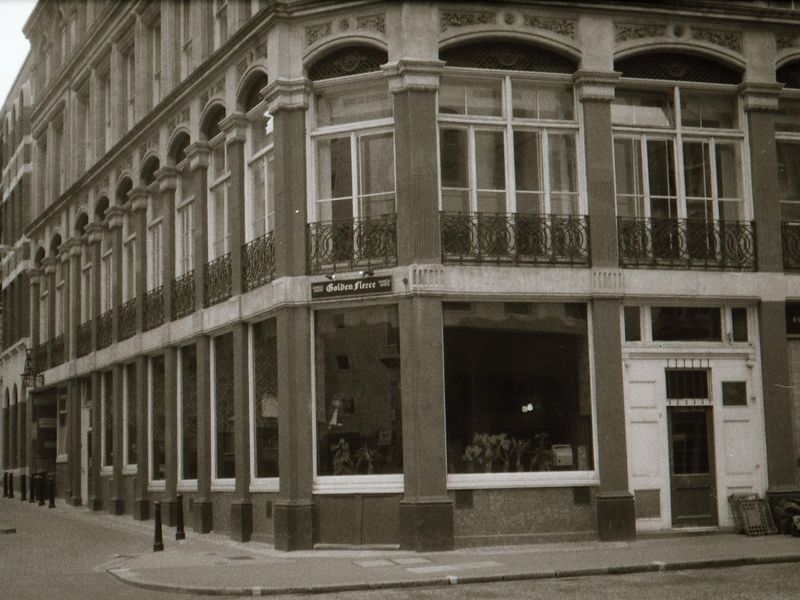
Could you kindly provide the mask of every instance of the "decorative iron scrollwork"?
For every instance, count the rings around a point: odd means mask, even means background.
[[[619,217],[618,222],[618,234],[620,266],[629,267],[718,270],[756,270],[756,244],[754,223],[745,221],[709,221],[685,219],[637,218]]]
[[[369,218],[324,222],[317,222],[308,224],[308,267],[310,273],[354,270],[358,268],[389,267],[397,264],[396,219],[394,214]]]
[[[92,349],[92,333],[93,321],[89,320],[79,325],[76,329],[76,338],[77,336],[76,344],[77,356],[80,357],[84,356],[90,353]]]
[[[782,229],[783,264],[785,272],[800,272],[800,222],[782,222]]]
[[[124,302],[119,308],[119,331],[118,336],[120,341],[128,339],[134,336],[136,332],[136,302],[135,298]]]
[[[275,268],[274,241],[273,233],[270,232],[249,242],[242,247],[242,276],[245,290],[251,290],[265,284],[274,278]]]
[[[113,310],[108,310],[97,317],[96,324],[96,328],[97,346],[99,350],[110,346],[113,340],[112,337],[112,324]]]
[[[144,297],[143,306],[143,330],[146,331],[153,329],[163,324],[164,320],[164,307],[163,286],[157,286],[146,293]]]
[[[172,298],[172,303],[173,321],[182,318],[194,312],[195,308],[195,286],[194,269],[182,275],[175,278],[173,283]]]
[[[589,225],[587,216],[521,214],[517,213],[477,213],[441,212],[442,257],[444,262],[467,264],[491,263],[514,265],[554,265],[589,266]]]
[[[205,266],[205,306],[211,306],[227,299],[231,296],[232,283],[231,260],[231,254],[228,253],[209,262]]]
[[[65,337],[63,333],[50,340],[50,366],[51,368],[62,364],[65,359]]]

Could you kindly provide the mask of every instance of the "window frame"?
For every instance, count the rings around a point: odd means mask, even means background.
[[[245,242],[250,242],[275,230],[274,168],[270,170],[270,164],[274,159],[274,143],[272,133],[273,118],[264,116],[264,107],[260,104],[248,113],[249,125],[247,129],[245,145],[245,154],[246,174],[244,180],[245,214]],[[264,232],[257,235],[255,212],[255,195],[254,172],[256,168],[263,169],[264,193]],[[252,147],[255,138],[254,129],[261,126],[263,118],[267,123],[263,123],[265,130],[265,142],[264,146],[256,150]]]
[[[177,357],[176,403],[177,451],[177,490],[183,492],[193,492],[197,491],[198,481],[197,477],[190,479],[186,479],[182,477],[184,460],[183,437],[184,430],[183,425],[184,399],[183,393],[184,389],[183,382],[183,358],[182,354],[189,346],[183,346],[178,348],[176,353]]]
[[[259,322],[248,323],[248,394],[249,398],[248,405],[248,416],[249,422],[248,426],[249,438],[250,466],[250,492],[278,492],[280,485],[280,476],[261,478],[256,476],[257,468],[256,462],[257,458],[256,449],[256,421],[255,412],[256,408],[255,379],[255,334],[254,329]],[[276,318],[272,316],[266,318]]]
[[[707,347],[723,349],[737,348],[744,350],[753,350],[756,346],[757,334],[757,306],[740,302],[723,303],[707,302],[699,302],[691,303],[687,302],[663,301],[658,303],[633,301],[624,303],[620,308],[621,323],[620,327],[622,346],[634,349],[650,349],[657,351]],[[720,309],[720,341],[711,341],[703,340],[695,341],[689,340],[659,341],[653,340],[652,306],[708,307]],[[625,341],[624,310],[625,306],[639,306],[640,341]],[[745,309],[747,322],[747,341],[733,341],[733,309]]]
[[[146,277],[147,291],[151,290],[163,285],[164,281],[163,274],[163,225],[164,219],[163,210],[163,206],[160,207],[162,212],[156,214],[155,205],[161,201],[152,194],[147,209],[147,236],[146,240],[147,254]]]
[[[225,335],[229,335],[233,336],[233,332],[231,331],[212,337],[210,341],[210,358],[209,387],[210,413],[210,435],[211,439],[210,448],[210,485],[212,491],[231,491],[235,490],[236,484],[236,477],[219,477],[217,471],[217,409],[216,386],[216,374],[217,348],[218,340]]]
[[[207,194],[208,200],[207,204],[208,234],[207,245],[209,262],[232,252],[230,228],[230,213],[231,209],[229,197],[229,185],[231,178],[231,173],[227,153],[227,145],[224,133],[219,133],[210,143],[211,148],[209,160]],[[222,149],[223,164],[217,177],[213,176],[218,167],[216,162],[220,159],[216,152]],[[221,212],[222,218],[222,237],[218,236],[221,228],[217,218],[218,202],[222,202]],[[216,194],[221,190],[221,200]],[[216,246],[221,243],[221,250]]]
[[[796,132],[777,130],[775,132],[775,137],[776,155],[777,153],[777,148],[779,144],[790,144],[798,146],[798,150],[800,150],[800,127]],[[800,90],[783,89],[779,101],[789,101],[796,105],[800,102]],[[795,200],[778,198],[783,213],[783,205],[790,205],[800,212],[800,193]],[[781,214],[781,221],[794,224],[800,224],[800,220],[784,219]],[[779,168],[781,163],[778,163]]]
[[[153,395],[154,369],[153,367],[155,356],[147,356],[147,433],[148,471],[147,475],[148,487],[148,491],[162,491],[166,489],[166,481],[167,473],[164,474],[164,479],[154,479],[154,459],[153,417],[154,413],[153,408]]]
[[[184,275],[194,269],[194,257],[195,253],[194,238],[196,217],[195,212],[195,194],[191,184],[187,185],[183,178],[190,178],[188,158],[178,165],[177,170],[175,217],[176,236],[175,269],[176,277]],[[187,231],[185,221],[191,222],[191,228]],[[184,190],[184,187],[189,187],[189,190]]]

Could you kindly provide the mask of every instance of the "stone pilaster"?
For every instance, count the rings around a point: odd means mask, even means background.
[[[122,486],[123,452],[124,439],[123,434],[124,423],[123,398],[123,386],[124,370],[122,364],[115,364],[112,369],[112,394],[113,416],[112,424],[113,438],[113,457],[112,474],[111,497],[109,511],[116,516],[124,513],[124,502]]]
[[[90,461],[89,490],[89,498],[88,505],[91,510],[96,511],[100,510],[103,504],[101,493],[100,468],[102,453],[103,452],[101,431],[103,426],[101,415],[102,393],[101,384],[102,372],[98,371],[93,371],[91,375],[92,428],[92,446],[91,450],[93,459]]]
[[[83,252],[83,240],[78,237],[68,239],[66,244],[68,248],[70,264],[69,275],[69,300],[67,304],[69,308],[69,327],[65,327],[65,330],[70,332],[70,341],[67,354],[68,358],[73,360],[77,358],[77,329],[81,322],[80,318],[81,312],[81,304],[83,300],[83,294],[88,292],[81,289],[81,259]],[[79,389],[76,383],[76,388],[75,393],[79,393]],[[80,399],[78,399],[77,407],[80,407]]]
[[[207,178],[209,155],[209,147],[207,143],[201,142],[195,142],[186,149],[186,153],[192,174],[192,185],[194,192],[194,233],[193,240],[195,283],[195,305],[197,310],[204,308],[205,268],[208,261],[208,193]]]
[[[231,535],[234,540],[241,542],[249,542],[253,531],[253,510],[249,488],[250,484],[250,460],[249,395],[249,379],[248,358],[249,354],[248,327],[247,323],[236,323],[233,330],[234,429],[236,493],[231,508]]]
[[[242,248],[245,238],[245,214],[244,185],[245,169],[244,146],[248,122],[245,115],[238,113],[234,113],[225,118],[221,123],[222,130],[225,134],[225,139],[227,158],[227,164],[230,175],[228,187],[228,225],[230,240],[232,279],[232,296],[240,295],[244,290],[242,279]]]
[[[135,520],[147,520],[150,514],[149,507],[148,485],[149,469],[148,434],[148,404],[147,399],[149,394],[148,385],[148,356],[139,354],[136,361],[136,415],[137,473],[135,482],[133,515]]]
[[[165,380],[164,401],[165,445],[165,492],[163,500],[165,524],[169,526],[175,526],[177,519],[176,506],[178,467],[177,412],[177,349],[171,346],[164,349]]]
[[[213,517],[211,493],[211,436],[210,417],[211,413],[210,374],[211,365],[210,356],[210,338],[204,335],[196,336],[197,366],[197,458],[198,462],[197,485],[197,494],[194,505],[194,530],[199,533],[209,533],[213,527]]]
[[[91,329],[92,349],[97,350],[97,319],[101,313],[101,273],[102,269],[101,260],[101,246],[105,228],[100,223],[89,223],[86,228],[86,232],[92,264],[91,278],[92,276],[91,304],[90,316],[93,322],[93,326]]]
[[[106,213],[106,223],[108,227],[111,238],[112,252],[112,275],[113,279],[111,305],[113,311],[112,316],[112,338],[114,342],[119,341],[119,327],[120,307],[122,303],[123,280],[122,275],[123,264],[122,261],[122,237],[123,221],[125,217],[125,209],[120,206],[110,206]]]
[[[80,381],[74,378],[69,380],[68,385],[69,453],[69,473],[71,493],[68,501],[71,506],[80,506],[83,500],[81,496],[81,419],[82,401],[80,391]]]
[[[175,272],[175,247],[180,242],[176,239],[175,214],[176,171],[173,167],[163,167],[156,172],[156,183],[157,189],[150,193],[161,202],[163,218],[162,225],[162,270],[163,292],[164,322],[172,321],[173,291]]]

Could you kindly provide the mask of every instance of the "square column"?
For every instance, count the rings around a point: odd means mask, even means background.
[[[82,400],[80,394],[80,384],[78,379],[73,378],[68,381],[68,408],[69,430],[69,448],[68,452],[71,494],[68,500],[70,505],[79,507],[82,503],[81,490],[81,420]]]
[[[198,464],[197,483],[197,494],[194,504],[194,530],[199,533],[209,533],[213,527],[213,516],[211,494],[211,442],[210,371],[211,367],[210,354],[210,337],[203,335],[196,337],[197,367],[197,457]]]
[[[178,464],[177,413],[177,348],[167,346],[164,350],[165,380],[164,403],[165,433],[165,493],[162,503],[164,510],[164,521],[167,526],[175,526],[177,522],[177,488]]]
[[[101,405],[102,401],[101,384],[102,373],[98,370],[91,373],[92,431],[92,442],[89,480],[90,484],[88,505],[91,510],[96,511],[100,510],[102,506],[101,490],[100,485],[100,466],[102,454],[101,437],[102,422],[101,417]]]
[[[228,210],[231,259],[231,292],[233,296],[240,295],[244,290],[242,275],[242,248],[245,240],[244,163],[244,146],[248,122],[246,116],[240,113],[232,113],[221,122],[221,127],[226,136],[225,142],[226,146],[227,164],[230,175],[228,186]]]
[[[86,228],[88,243],[92,266],[91,276],[92,280],[90,317],[93,323],[91,330],[91,347],[93,351],[97,351],[97,320],[100,314],[101,274],[101,246],[104,228],[100,223],[89,223]]]
[[[136,363],[136,420],[137,470],[135,483],[133,514],[135,520],[149,520],[150,509],[148,490],[149,466],[148,437],[148,357],[144,355],[138,355]]]
[[[124,416],[122,399],[123,393],[123,381],[124,373],[122,364],[115,364],[112,369],[113,391],[113,420],[112,424],[113,430],[113,458],[110,512],[114,515],[120,515],[124,513],[124,501],[122,493],[123,443]]]
[[[253,510],[249,488],[250,484],[250,457],[249,398],[249,370],[248,365],[249,355],[248,324],[238,322],[233,329],[233,349],[234,417],[235,470],[236,484],[235,498],[231,506],[231,538],[240,542],[250,541],[253,531]]]
[[[192,185],[194,192],[194,228],[193,239],[195,294],[195,304],[196,310],[204,309],[205,270],[208,259],[208,194],[207,179],[209,148],[208,144],[203,142],[195,142],[185,149],[192,175]]]
[[[171,167],[163,167],[156,172],[156,181],[157,191],[151,189],[151,194],[161,202],[163,219],[162,224],[162,275],[164,322],[172,321],[173,311],[173,289],[175,274],[175,246],[177,242],[175,235],[175,212],[176,170]]]

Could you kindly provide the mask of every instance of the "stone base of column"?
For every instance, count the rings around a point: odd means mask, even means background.
[[[165,499],[161,501],[162,513],[162,518],[164,526],[175,527],[177,524],[177,499]]]
[[[196,533],[210,533],[213,528],[213,506],[211,501],[201,501],[195,500],[193,504],[193,528]]]
[[[133,504],[133,519],[140,521],[148,520],[150,517],[150,503],[148,498],[137,498]]]
[[[599,493],[596,498],[596,503],[598,534],[600,541],[623,541],[634,540],[636,536],[634,496],[626,491],[618,493]]]
[[[797,502],[800,497],[800,486],[774,486],[767,490],[765,496],[776,526],[778,527],[779,533],[789,533],[789,523],[780,523],[777,517],[775,509],[778,502],[783,499],[791,500]]]
[[[454,546],[454,506],[452,501],[447,499],[440,501],[417,502],[413,501],[401,501],[399,509],[399,540],[401,549],[408,550],[413,550],[418,552],[452,550]]]
[[[284,551],[304,550],[313,548],[313,503],[296,503],[276,502],[273,507],[274,539],[274,545],[276,549]]]
[[[110,506],[109,511],[113,516],[119,516],[124,514],[124,500],[119,498],[112,498],[110,502]]]
[[[90,496],[87,503],[88,508],[93,511],[100,511],[102,508],[102,499],[98,497],[94,496]]]
[[[71,495],[68,499],[68,504],[74,507],[81,506],[82,502],[82,498],[79,496],[73,496]]]
[[[248,502],[233,502],[230,510],[231,520],[231,537],[234,541],[241,542],[249,542],[253,533],[253,516],[252,503]]]

